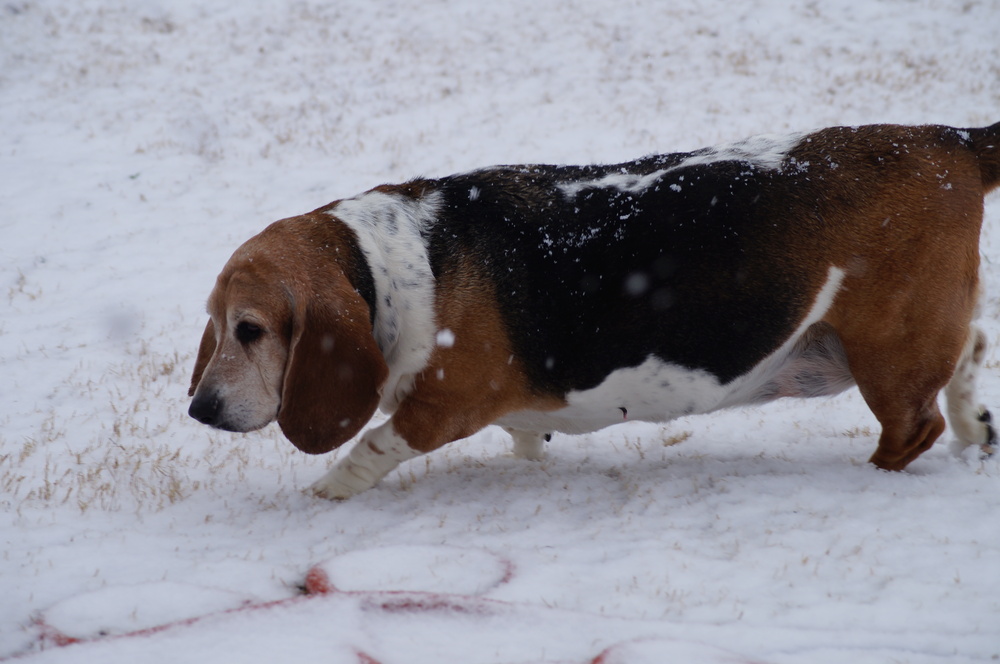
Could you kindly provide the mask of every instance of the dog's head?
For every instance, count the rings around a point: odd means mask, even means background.
[[[224,267],[208,300],[209,319],[201,339],[189,392],[193,398],[188,414],[201,422],[226,431],[255,431],[276,419],[285,435],[297,448],[312,454],[325,453],[351,439],[375,412],[388,369],[373,336],[369,306],[352,284],[349,273],[359,267],[350,262],[350,231],[336,220],[325,215],[306,215],[276,222],[240,247]]]

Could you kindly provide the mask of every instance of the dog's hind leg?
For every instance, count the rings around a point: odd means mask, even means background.
[[[955,437],[949,448],[958,456],[969,447],[974,445],[979,447],[982,458],[987,458],[996,451],[998,444],[996,432],[993,426],[991,413],[983,406],[979,404],[976,395],[976,379],[979,368],[983,362],[987,345],[985,335],[977,326],[970,326],[969,334],[952,378],[944,390],[947,404],[947,416]]]
[[[937,334],[910,335],[905,324],[888,329],[892,334],[877,338],[869,336],[860,339],[847,333],[841,335],[854,378],[865,401],[882,426],[878,447],[870,459],[871,463],[885,470],[901,470],[929,448],[946,428],[945,420],[938,407],[937,398],[940,391],[946,387],[961,356],[966,334],[966,326],[935,326]]]

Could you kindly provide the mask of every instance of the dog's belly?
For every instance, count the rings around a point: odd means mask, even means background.
[[[688,369],[651,357],[637,367],[615,370],[596,388],[582,391],[571,391],[566,396],[567,406],[555,411],[520,411],[505,416],[496,423],[512,429],[541,432],[586,433],[631,420],[656,422],[669,420],[684,415],[708,412],[717,408],[730,391],[707,371]]]
[[[761,403],[782,397],[806,397],[835,394],[853,385],[843,348],[831,327],[820,322],[832,304],[844,276],[842,269],[830,266],[825,284],[816,295],[811,308],[800,321],[796,331],[762,361],[745,374],[725,384],[706,370],[687,368],[650,356],[639,366],[614,370],[597,386],[591,389],[569,392],[565,395],[566,407],[552,411],[520,411],[505,416],[495,423],[511,429],[540,432],[586,433],[631,420],[661,422],[685,415],[706,413],[722,408]]]

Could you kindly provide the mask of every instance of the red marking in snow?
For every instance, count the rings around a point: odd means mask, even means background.
[[[39,641],[43,649],[47,646],[63,647],[71,645],[107,640],[113,640],[154,635],[173,628],[189,626],[208,618],[233,614],[246,611],[263,610],[285,605],[290,605],[302,601],[306,597],[294,597],[259,603],[246,603],[242,606],[166,623],[143,629],[119,634],[101,634],[85,637],[76,637],[65,634],[45,621],[44,615],[36,617],[32,622],[40,629]],[[0,662],[8,659],[0,657]]]
[[[150,636],[170,630],[195,625],[207,619],[247,612],[265,610],[314,601],[335,594],[344,597],[359,598],[362,611],[383,611],[389,613],[424,612],[442,612],[468,616],[490,616],[513,605],[508,602],[472,596],[422,592],[400,591],[339,591],[331,586],[323,586],[319,581],[323,578],[315,574],[312,590],[307,589],[307,594],[289,598],[254,604],[249,604],[126,633],[76,637],[65,634],[45,621],[44,615],[35,618],[33,622],[39,631],[39,645],[43,650],[50,647],[65,647],[74,645]],[[379,660],[364,652],[356,649],[359,664],[382,664]],[[0,662],[16,659],[18,655],[0,658]],[[330,587],[330,591],[320,592],[323,587]]]
[[[266,610],[295,604],[333,595],[358,598],[362,610],[396,613],[413,612],[450,612],[460,615],[494,615],[500,608],[513,606],[507,602],[474,596],[432,592],[410,591],[344,591],[335,587],[321,564],[309,569],[305,576],[302,595],[259,603],[248,602],[240,606],[120,634],[102,634],[78,637],[68,635],[46,622],[44,612],[31,621],[39,632],[38,640],[42,649],[50,647],[63,647],[100,641],[150,636],[169,630],[194,625],[206,619],[251,611]],[[500,585],[512,580],[516,568],[508,558],[497,556],[503,565],[504,574],[496,585]],[[358,664],[381,664],[379,660],[357,649]],[[0,657],[0,663],[18,656]]]
[[[40,639],[43,643],[48,642],[58,647],[62,647],[76,643],[80,641],[80,639],[66,635],[44,622],[44,618],[37,617],[32,621],[41,631]]]
[[[655,646],[660,643],[663,647],[662,654],[672,657],[669,661],[678,661],[676,652],[683,652],[686,656],[684,660],[685,664],[691,661],[689,657],[694,654],[708,664],[762,664],[761,662],[747,659],[740,654],[697,643],[663,638],[639,638],[632,640],[622,641],[607,648],[591,660],[589,664],[613,664],[636,661],[637,651],[632,649],[647,644]],[[639,659],[644,662],[651,661],[648,656],[639,655]],[[680,651],[670,653],[676,648],[680,648]]]
[[[337,591],[337,589],[332,583],[327,573],[319,564],[309,569],[305,577],[304,586],[307,595],[326,595]]]
[[[504,567],[504,575],[497,584],[498,586],[509,582],[513,577],[516,570],[513,563],[510,559],[503,557],[499,557]]]

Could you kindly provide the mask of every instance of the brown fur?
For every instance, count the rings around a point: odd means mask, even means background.
[[[225,369],[238,363],[223,358],[256,353],[258,357],[247,358],[262,370],[281,371],[280,408],[275,415],[284,434],[301,450],[315,454],[328,452],[353,437],[374,413],[388,370],[371,333],[369,308],[344,273],[353,267],[348,252],[341,252],[348,229],[316,213],[275,223],[236,252],[224,269],[208,302],[212,318],[207,324],[193,374],[190,394],[224,385],[232,386],[233,380]],[[275,352],[262,359],[256,345],[246,350],[232,339],[232,323],[249,314],[265,329],[268,342],[285,350],[283,360]],[[216,329],[221,330],[222,345],[216,347]]]
[[[455,339],[453,347],[437,346],[425,370],[418,376],[413,391],[394,415],[396,430],[416,451],[429,452],[449,442],[472,435],[504,414],[521,410],[553,411],[565,405],[562,400],[532,393],[519,359],[513,354],[494,299],[492,285],[480,275],[472,261],[465,261],[454,273],[442,276],[438,285],[445,296],[438,298],[436,309],[439,328],[450,330]]]
[[[817,208],[831,229],[846,225],[864,231],[849,243],[838,232],[813,240],[835,248],[835,262],[848,267],[841,291],[826,318],[840,336],[861,394],[884,428],[871,462],[884,469],[900,470],[930,446],[946,427],[936,404],[937,393],[948,383],[966,340],[978,289],[978,243],[985,191],[977,158],[965,149],[949,149],[936,128],[902,128],[898,134],[874,133],[865,140],[866,150],[839,157],[838,168],[831,170],[822,184],[825,200]],[[796,152],[798,160],[821,160],[820,149],[836,143],[851,129],[830,129]],[[944,264],[955,278],[941,279],[939,266]],[[935,146],[927,159],[925,145]]]

